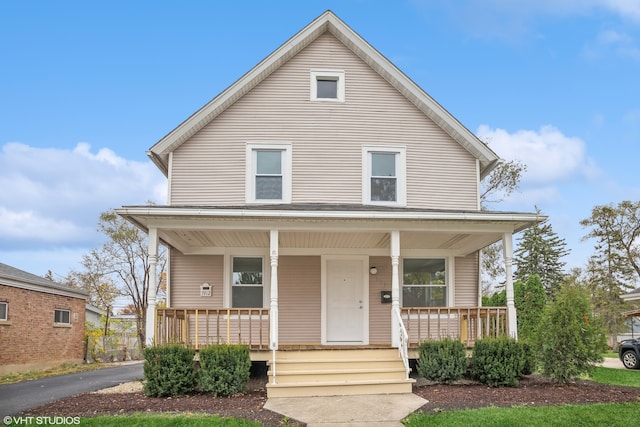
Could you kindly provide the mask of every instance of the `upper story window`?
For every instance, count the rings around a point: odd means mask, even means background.
[[[263,291],[264,287],[263,280],[263,257],[233,257],[232,262],[232,307],[237,308],[263,308]]]
[[[445,307],[447,303],[446,260],[439,258],[403,258],[402,269],[402,274],[403,282],[402,291],[403,307]]]
[[[247,148],[246,203],[291,203],[291,144],[274,144],[248,143]]]
[[[374,204],[402,206],[406,205],[406,151],[404,147],[377,147],[372,146],[363,148],[363,204]]]
[[[311,70],[310,77],[310,97],[311,101],[322,101],[345,102],[345,73],[341,70]]]
[[[0,302],[0,321],[7,321],[8,319],[8,303],[6,302]]]
[[[54,323],[59,324],[70,324],[70,310],[62,309],[55,309],[54,314]]]

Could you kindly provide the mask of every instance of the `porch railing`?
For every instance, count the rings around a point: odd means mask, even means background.
[[[191,308],[187,309],[171,308],[156,308],[156,314],[157,318],[155,336],[155,344],[179,343],[197,349],[210,344],[246,344],[252,349],[265,350],[269,348],[269,309],[258,308],[248,309],[233,309],[223,308],[219,309]]]
[[[392,307],[393,323],[393,327],[398,329],[398,335],[399,339],[398,346],[399,355],[403,361],[405,369],[407,380],[409,377],[410,371],[408,349],[408,334],[403,322],[402,317],[400,311],[397,307]]]
[[[409,346],[413,348],[417,347],[421,341],[449,338],[460,340],[468,347],[472,347],[476,340],[483,338],[508,335],[508,324],[507,307],[444,307],[406,308],[400,310],[400,314],[408,334]]]

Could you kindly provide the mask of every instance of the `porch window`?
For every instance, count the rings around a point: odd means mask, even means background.
[[[55,309],[54,314],[54,323],[57,324],[70,324],[70,310],[62,309]]]
[[[6,302],[0,302],[0,321],[7,321],[8,319],[8,303]]]
[[[247,195],[246,199],[248,203],[257,202],[291,202],[291,144],[259,144],[255,143],[247,145],[247,166],[246,191]]]
[[[406,160],[405,149],[402,147],[365,147],[363,154],[363,204],[399,205],[403,207],[406,203],[406,174],[405,170],[406,166]]]
[[[263,308],[263,259],[260,257],[234,257],[232,262],[233,266],[232,281],[232,308]]]
[[[446,266],[445,259],[415,258],[403,258],[403,284],[402,295],[404,307],[442,307],[446,306],[447,285],[446,280]]]

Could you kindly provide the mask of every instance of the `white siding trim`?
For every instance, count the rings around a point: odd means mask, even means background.
[[[226,308],[231,308],[232,302],[231,298],[232,290],[232,280],[233,268],[232,261],[233,257],[261,257],[263,260],[263,308],[269,308],[270,303],[271,279],[271,274],[270,257],[268,248],[263,249],[243,248],[230,254],[224,254],[224,268],[223,281],[224,285],[223,300]]]
[[[390,146],[364,145],[362,151],[362,203],[366,205],[406,206],[407,200],[406,169],[407,169],[406,160],[406,147]],[[385,152],[397,154],[396,161],[397,200],[394,202],[371,201],[371,158],[370,154],[376,152]]]
[[[345,70],[330,70],[310,69],[310,100],[316,102],[345,102]],[[337,81],[337,99],[325,98],[317,98],[317,81],[324,78]]]
[[[291,203],[292,195],[292,144],[289,142],[248,142],[246,146],[245,179],[245,200],[247,204],[258,203],[271,203],[276,204]],[[276,200],[258,200],[255,196],[255,184],[256,164],[254,154],[255,150],[274,150],[282,152],[282,172],[283,178],[282,187],[282,199]]]
[[[168,183],[167,188],[167,200],[169,205],[173,204],[172,203],[172,188],[173,166],[173,156],[174,152],[173,151],[169,153],[168,161],[167,182]]]

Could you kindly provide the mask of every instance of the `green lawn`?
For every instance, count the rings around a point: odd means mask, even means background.
[[[606,384],[618,385],[634,387],[640,387],[640,370],[616,369],[611,368],[597,367],[592,374],[589,379],[595,382]]]
[[[485,427],[500,426],[515,426],[540,427],[556,426],[560,427],[571,426],[590,426],[625,427],[637,425],[640,414],[640,402],[628,404],[609,404],[575,405],[540,407],[522,407],[502,408],[492,407],[474,410],[468,410],[444,413],[412,415],[405,421],[405,425],[410,427],[421,426],[449,426],[454,427],[481,426]]]
[[[140,415],[120,416],[104,416],[89,418],[82,418],[80,426],[111,427],[164,427],[189,425],[189,427],[212,426],[237,427],[259,427],[261,424],[249,421],[230,418],[223,418],[213,415],[196,415],[192,414],[180,415],[168,415],[152,414],[154,415],[138,414]]]

